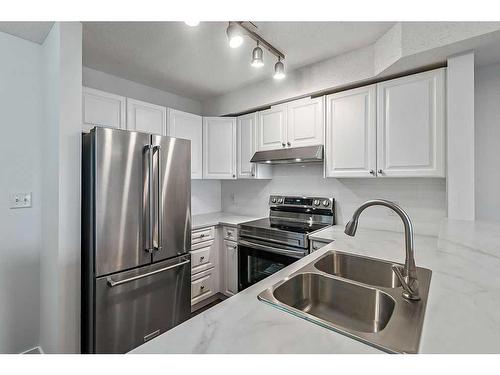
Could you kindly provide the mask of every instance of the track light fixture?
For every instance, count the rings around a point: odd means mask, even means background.
[[[238,24],[232,23],[230,22],[226,30],[226,33],[228,38],[229,44],[231,48],[237,48],[242,45],[243,41],[243,37],[241,29],[236,25]]]
[[[257,28],[253,23],[240,21],[230,21],[226,30],[228,41],[231,48],[236,48],[242,45],[244,36],[250,37],[252,39],[257,42],[257,46],[252,50],[252,56],[251,65],[256,68],[264,66],[263,55],[263,49],[259,46],[261,45],[271,53],[278,58],[278,62],[276,63],[274,68],[275,70],[274,79],[283,79],[285,76],[285,72],[284,63],[280,60],[285,59],[285,55],[264,39],[256,32]]]
[[[274,67],[275,72],[273,78],[279,80],[285,78],[285,70],[284,65],[281,61],[279,56],[277,61]]]
[[[257,46],[253,49],[252,54],[252,60],[251,65],[256,68],[259,68],[263,66],[264,65],[263,56],[263,50],[259,47],[259,43],[257,40]]]

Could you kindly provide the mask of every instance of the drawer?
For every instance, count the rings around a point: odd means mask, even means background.
[[[192,244],[196,244],[204,241],[213,240],[215,236],[214,227],[207,227],[209,228],[205,228],[194,230],[192,231],[191,238],[191,242]]]
[[[193,274],[203,271],[214,266],[215,265],[214,258],[214,252],[216,251],[215,246],[215,241],[209,241],[206,246],[200,247],[196,249],[191,250],[191,269]]]
[[[214,277],[214,273],[208,272],[203,274],[203,276],[192,281],[191,286],[191,306],[199,302],[204,299],[209,297],[215,293],[214,286],[215,286]]]
[[[326,242],[314,240],[312,240],[311,243],[310,248],[310,252],[313,252],[320,249],[321,248],[329,244],[331,242]]]
[[[223,229],[223,235],[224,239],[232,241],[237,241],[237,228],[235,227],[224,226]]]

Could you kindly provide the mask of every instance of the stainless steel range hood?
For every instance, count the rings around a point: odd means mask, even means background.
[[[250,161],[254,163],[277,164],[305,163],[318,162],[323,162],[323,145],[318,145],[316,146],[299,147],[265,151],[259,151],[255,153]]]

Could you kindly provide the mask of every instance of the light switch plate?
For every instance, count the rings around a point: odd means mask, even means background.
[[[16,192],[18,193],[14,193],[10,194],[10,208],[14,209],[15,208],[27,208],[31,207],[32,203],[32,196],[31,192]]]

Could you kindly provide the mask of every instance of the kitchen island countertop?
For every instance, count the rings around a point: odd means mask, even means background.
[[[402,233],[360,228],[355,238],[344,236],[342,226],[333,226],[315,234],[315,238],[333,242],[245,290],[135,349],[131,353],[381,353],[377,349],[292,315],[262,302],[256,298],[259,293],[330,250],[338,250],[400,262],[404,262],[404,237]],[[475,222],[443,220],[438,237],[424,236],[415,236],[415,254],[417,266],[429,268],[433,271],[420,348],[420,353],[500,353],[500,243],[500,224]]]

